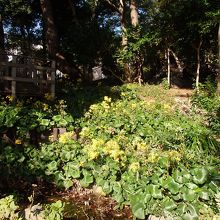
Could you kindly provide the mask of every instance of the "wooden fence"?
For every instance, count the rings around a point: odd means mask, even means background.
[[[55,97],[55,74],[56,70],[55,66],[55,62],[50,60],[40,60],[32,57],[28,57],[20,55],[6,55],[4,61],[0,62],[0,93],[7,94],[11,95],[14,99],[17,96],[42,96],[48,93],[50,94],[52,99]]]

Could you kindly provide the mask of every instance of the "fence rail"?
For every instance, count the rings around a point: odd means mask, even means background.
[[[45,61],[34,59],[36,58],[21,56],[23,55],[10,55],[10,61],[8,56],[3,56],[7,58],[0,62],[0,93],[9,94],[14,98],[19,95],[33,96],[36,95],[43,95],[46,93],[50,93],[52,98],[56,97],[55,96],[55,74],[56,70],[54,61],[43,60]]]

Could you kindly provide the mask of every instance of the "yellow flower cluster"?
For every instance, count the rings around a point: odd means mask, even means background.
[[[111,102],[111,98],[107,96],[104,96],[104,101],[110,103]]]
[[[8,96],[5,97],[8,99],[8,101],[13,102],[14,98],[13,97],[8,95]]]
[[[140,166],[139,162],[134,162],[129,165],[129,170],[133,172],[135,172],[139,170]]]
[[[151,152],[148,157],[147,161],[151,163],[154,163],[158,162],[159,158],[159,154],[156,152]]]
[[[167,151],[166,153],[169,158],[173,161],[179,162],[181,160],[182,156],[180,153],[174,150],[170,150],[172,151]]]
[[[80,134],[81,137],[85,137],[89,136],[90,132],[90,131],[89,127],[83,127],[80,133]]]
[[[104,145],[104,141],[101,139],[92,139],[92,144],[85,147],[84,150],[87,153],[88,157],[89,160],[93,160],[97,158],[100,154],[100,149],[102,149]]]
[[[104,154],[109,156],[118,161],[124,154],[124,151],[121,150],[119,144],[118,145],[117,141],[111,140],[106,143],[105,142],[104,140],[100,139],[92,139],[92,143],[89,145],[85,146],[84,150],[87,155],[89,160],[93,160],[97,158],[100,154],[104,153]]]
[[[151,152],[148,157],[147,161],[151,163],[155,163],[159,161],[158,160],[162,157],[166,157],[170,160],[169,161],[179,162],[181,160],[182,156],[179,152],[174,150],[169,150],[171,151],[158,152],[160,151],[156,152]]]
[[[66,132],[62,134],[59,136],[59,143],[68,143],[72,138],[74,134],[74,132]]]
[[[137,138],[133,140],[131,144],[132,148],[136,147],[138,152],[140,151],[143,152],[143,151],[147,152],[149,147],[148,147],[147,143],[142,140],[143,139]]]
[[[104,149],[103,147],[103,152],[107,155],[108,155],[116,160],[119,160],[124,153],[125,152],[121,150],[119,144],[118,145],[117,141],[111,140],[106,143]]]
[[[19,139],[16,139],[15,142],[16,145],[21,145],[22,143],[23,142]]]
[[[44,111],[48,111],[49,107],[49,105],[45,103],[43,103],[43,109]]]

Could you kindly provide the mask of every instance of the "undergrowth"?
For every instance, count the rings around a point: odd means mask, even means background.
[[[219,218],[219,160],[218,156],[219,150],[219,143],[213,135],[213,127],[205,126],[203,115],[198,115],[192,110],[190,116],[184,115],[175,108],[172,100],[160,86],[154,87],[149,86],[143,87],[131,84],[118,87],[98,88],[99,94],[92,93],[93,100],[89,98],[89,91],[81,89],[77,90],[68,88],[67,98],[64,102],[66,106],[63,111],[74,119],[68,123],[68,132],[60,136],[58,142],[41,144],[38,148],[30,145],[27,141],[20,144],[21,150],[9,144],[2,144],[1,152],[2,170],[6,173],[10,170],[12,176],[17,174],[36,176],[54,183],[59,187],[69,189],[73,188],[73,180],[78,180],[82,187],[90,187],[94,185],[101,187],[101,195],[110,195],[118,204],[116,208],[122,208],[126,205],[130,205],[134,218],[143,219],[149,215],[164,216],[169,219],[209,219]],[[46,117],[53,126],[54,116]],[[79,131],[78,138],[74,138],[75,132]],[[63,100],[67,96],[64,91]],[[72,112],[74,105],[76,109]]]

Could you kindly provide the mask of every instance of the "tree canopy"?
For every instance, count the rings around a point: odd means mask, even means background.
[[[69,76],[73,80],[81,79],[86,80],[92,68],[97,65],[101,65],[108,76],[119,78],[125,82],[137,81],[142,82],[166,74],[168,68],[167,63],[168,55],[167,51],[170,50],[169,58],[172,72],[176,72],[189,78],[195,78],[196,74],[200,74],[199,80],[205,79],[208,74],[213,76],[217,75],[218,53],[218,34],[220,13],[218,0],[192,0],[182,1],[178,0],[166,1],[152,0],[148,1],[136,0],[122,0],[118,1],[110,0],[73,0],[56,1],[48,0],[0,0],[0,43],[1,54],[16,48],[21,54],[56,59],[58,69]],[[36,50],[34,45],[41,45],[41,50]]]

